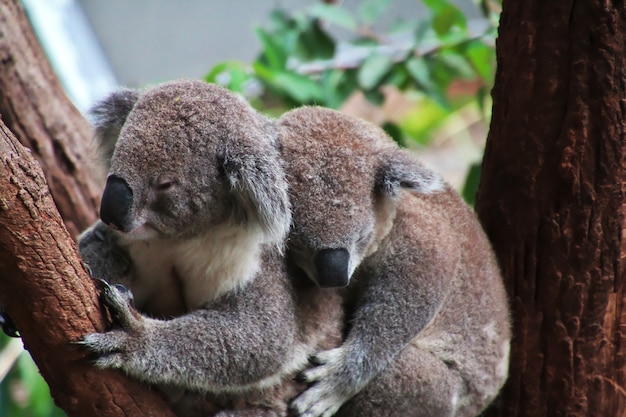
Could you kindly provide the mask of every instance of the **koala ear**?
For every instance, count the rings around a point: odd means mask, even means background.
[[[418,193],[429,194],[443,191],[445,184],[440,176],[426,167],[407,151],[398,149],[394,149],[383,153],[377,175],[377,184],[383,192],[393,198],[397,197],[401,188],[405,188]]]
[[[282,244],[289,230],[291,221],[291,208],[288,193],[288,184],[278,151],[267,143],[259,149],[252,151],[248,149],[237,151],[233,149],[227,149],[218,156],[218,162],[221,166],[239,206],[244,221],[253,221],[258,223],[269,236],[268,240],[275,243]]]
[[[113,151],[121,130],[130,112],[139,98],[140,94],[139,91],[130,89],[121,89],[111,94],[94,105],[89,111],[91,117],[95,128],[95,136],[102,154],[106,161],[110,161]]]

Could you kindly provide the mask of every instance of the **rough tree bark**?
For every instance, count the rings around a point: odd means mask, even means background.
[[[7,128],[0,122],[0,292],[7,310],[16,323],[25,344],[49,385],[56,403],[71,416],[172,416],[165,401],[137,382],[130,380],[119,372],[98,370],[90,365],[85,350],[73,343],[80,340],[84,334],[105,330],[105,322],[101,313],[94,286],[83,265],[72,238],[65,227],[48,190],[42,171],[27,149],[20,145]]]
[[[626,332],[626,278],[621,260],[626,254],[623,240],[625,213],[625,186],[626,15],[624,3],[605,0],[574,1],[504,0],[497,46],[498,67],[493,94],[493,114],[477,201],[479,215],[499,257],[511,300],[515,327],[509,379],[499,405],[490,411],[491,416],[626,416]]]
[[[30,149],[41,164],[54,199],[70,233],[75,236],[95,220],[103,181],[101,173],[92,163],[93,155],[89,148],[89,139],[92,134],[90,125],[66,97],[33,32],[19,1],[13,0],[0,0],[0,113],[4,122],[23,145]]]
[[[71,416],[173,416],[168,406],[161,397],[118,372],[97,370],[90,365],[85,350],[74,343],[87,333],[104,330],[105,322],[98,305],[96,291],[81,262],[73,240],[77,233],[95,220],[102,181],[98,171],[94,169],[88,144],[92,133],[89,125],[66,97],[36,40],[18,0],[0,0],[0,147],[0,301],[17,324],[24,343],[48,383],[55,402]],[[31,152],[17,142],[11,130]]]

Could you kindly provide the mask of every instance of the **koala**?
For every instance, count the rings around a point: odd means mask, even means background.
[[[342,287],[346,306],[347,335],[342,345],[319,353],[313,357],[314,368],[302,372],[302,379],[312,385],[290,404],[294,414],[305,417],[330,416],[424,416],[470,417],[479,414],[495,397],[507,377],[510,337],[510,320],[507,299],[495,257],[476,216],[455,191],[437,175],[420,164],[408,151],[402,150],[378,127],[335,111],[316,107],[306,107],[290,111],[278,120],[282,153],[289,182],[292,208],[292,227],[288,239],[287,258],[321,287]]]
[[[231,414],[225,409],[216,415],[285,415],[287,399],[295,395],[292,377],[307,366],[309,356],[338,344],[342,335],[342,302],[338,290],[318,288],[300,271],[289,271],[282,248],[291,223],[288,187],[277,143],[276,124],[252,109],[248,102],[220,87],[199,81],[181,80],[162,84],[142,92],[122,89],[94,107],[96,132],[104,143],[116,142],[101,202],[100,221],[81,236],[79,247],[94,276],[125,285],[131,293],[102,282],[102,300],[117,325],[108,331],[86,335],[82,343],[92,352],[97,367],[121,369],[131,376],[160,388],[170,394],[179,415],[192,415],[179,400],[192,394],[236,408],[251,401],[259,407]]]

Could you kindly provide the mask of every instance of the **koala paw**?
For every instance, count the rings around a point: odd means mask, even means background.
[[[112,286],[105,281],[98,279],[98,285],[101,291],[100,300],[110,313],[114,324],[120,327],[104,333],[95,333],[87,335],[81,343],[96,355],[95,365],[102,368],[122,368],[128,371],[134,357],[140,350],[145,331],[144,321],[140,314],[132,308],[132,294],[122,286],[118,285]]]
[[[312,364],[318,365],[301,373],[298,378],[302,381],[312,384],[309,388],[293,400],[290,405],[290,411],[292,415],[303,417],[329,417],[334,415],[344,403],[350,399],[356,392],[354,387],[351,383],[352,378],[345,371],[345,351],[341,347],[322,352],[310,359]]]

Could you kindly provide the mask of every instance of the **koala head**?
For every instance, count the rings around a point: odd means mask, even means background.
[[[438,176],[421,165],[409,152],[402,150],[377,126],[329,109],[310,107],[287,112],[279,121],[282,150],[289,178],[292,209],[292,227],[288,242],[288,252],[291,259],[322,287],[338,287],[348,285],[351,275],[362,260],[376,249],[378,243],[389,231],[394,220],[396,203],[402,188],[421,193],[431,193],[443,188],[443,183]]]
[[[133,90],[122,90],[103,100],[91,110],[95,117],[96,133],[104,143],[116,141],[102,198],[100,214],[102,221],[133,239],[163,238],[168,239],[187,239],[207,233],[213,226],[237,224],[263,231],[268,242],[281,242],[289,229],[290,213],[286,180],[276,142],[275,128],[269,120],[258,113],[243,99],[220,87],[198,81],[182,80],[165,83],[141,93]]]

